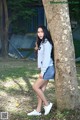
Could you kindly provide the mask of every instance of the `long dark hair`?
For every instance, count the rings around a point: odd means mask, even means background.
[[[44,35],[43,40],[41,40],[37,35],[37,42],[39,47],[41,42],[41,41],[44,42],[45,42],[45,38],[46,39],[52,44],[53,47],[53,44],[52,39],[50,33],[46,27],[44,26],[40,26],[37,28],[42,28],[42,29],[44,33]]]
[[[42,28],[42,29],[44,33],[44,36],[42,41],[37,35],[37,44],[39,48],[41,41],[44,43],[46,38],[50,43],[52,46],[51,57],[54,61],[53,54],[54,46],[50,33],[46,27],[44,26],[40,26],[37,28]]]

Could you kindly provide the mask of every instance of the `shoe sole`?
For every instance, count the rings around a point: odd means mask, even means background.
[[[29,116],[42,116],[40,115],[26,115]]]

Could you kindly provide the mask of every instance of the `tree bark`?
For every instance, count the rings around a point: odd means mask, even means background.
[[[73,109],[79,105],[79,101],[78,86],[76,74],[75,56],[74,48],[73,43],[72,33],[71,29],[69,13],[68,4],[67,5],[68,1],[66,0],[64,0],[65,3],[63,4],[63,0],[54,0],[54,2],[49,2],[52,0],[42,0],[43,2],[44,7],[47,20],[47,22],[54,44],[54,48],[55,66],[56,73],[55,77],[55,81],[56,95],[57,105],[58,109],[62,110],[65,109]]]
[[[3,57],[7,57],[8,55],[8,16],[7,5],[6,0],[1,0],[1,47],[2,45],[1,52]]]
[[[1,39],[1,30],[2,26],[1,28],[2,23],[1,25],[2,17],[2,4],[1,0],[0,1],[0,41]]]

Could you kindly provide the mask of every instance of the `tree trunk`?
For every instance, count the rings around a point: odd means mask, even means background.
[[[2,45],[1,52],[3,57],[7,57],[8,55],[8,16],[7,5],[6,0],[1,0],[1,47]]]
[[[2,23],[1,25],[2,17],[2,5],[1,0],[0,1],[0,41],[1,39],[1,27]]]
[[[69,11],[67,2],[69,1],[65,0],[64,1],[67,3],[61,3],[63,0],[54,0],[54,2],[49,2],[52,0],[42,0],[43,2],[44,7],[46,16],[47,18],[47,22],[54,44],[54,48],[55,66],[56,72],[55,79],[56,97],[57,101],[57,105],[58,109],[62,110],[65,109],[73,109],[79,105],[79,101],[78,86],[76,74],[75,56],[74,48],[73,43],[72,33],[71,28],[69,15]]]

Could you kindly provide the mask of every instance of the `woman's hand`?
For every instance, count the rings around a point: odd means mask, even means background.
[[[34,48],[37,52],[38,48],[38,45],[36,41],[35,46],[35,48]]]
[[[39,78],[42,79],[43,79],[43,78],[42,74],[39,74]]]
[[[37,51],[38,49],[38,47],[33,48]]]

